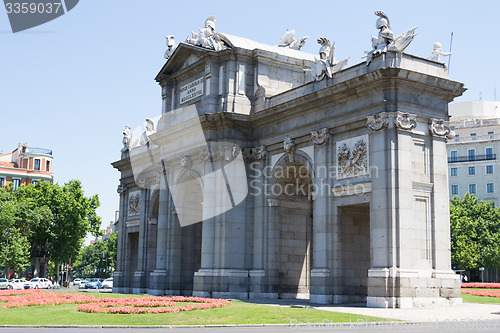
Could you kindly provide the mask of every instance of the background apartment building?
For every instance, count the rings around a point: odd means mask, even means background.
[[[52,151],[44,148],[36,148],[30,147],[26,144],[19,144],[17,148],[10,153],[0,154],[0,186],[9,184],[11,181],[15,190],[20,186],[27,185],[33,183],[35,184],[39,181],[53,181],[52,164],[53,160]]]
[[[468,192],[473,194],[481,200],[486,200],[494,202],[496,207],[500,205],[498,193],[500,189],[499,179],[500,167],[496,152],[500,152],[500,103],[488,101],[473,101],[450,104],[449,111],[451,116],[450,125],[454,127],[455,137],[449,141],[447,146],[449,174],[450,198],[456,195],[462,196]]]

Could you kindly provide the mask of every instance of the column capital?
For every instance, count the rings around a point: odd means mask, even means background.
[[[328,142],[329,138],[328,128],[323,128],[321,129],[316,131],[312,131],[311,134],[311,141],[316,145],[323,145]]]
[[[439,137],[443,137],[447,139],[452,139],[454,136],[455,132],[447,125],[446,125],[444,120],[442,119],[430,118],[431,122],[429,124],[429,131],[432,136]]]

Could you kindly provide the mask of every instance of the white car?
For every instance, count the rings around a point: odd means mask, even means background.
[[[53,286],[51,281],[45,278],[35,278],[31,280],[30,279],[29,285],[30,283],[30,288],[37,289],[51,289]]]
[[[73,280],[73,285],[76,286],[80,286],[80,284],[85,280],[78,278],[77,278]]]
[[[9,282],[9,280],[4,278],[0,278],[0,289],[6,289]]]
[[[102,283],[102,288],[107,288],[112,289],[113,287],[113,278],[107,278],[109,279],[105,279]]]
[[[30,288],[30,282],[27,281],[23,279],[14,279],[10,281],[7,286],[6,289],[15,289],[19,290],[26,289]]]
[[[79,284],[79,289],[85,289],[85,285],[87,282],[87,280],[81,280]]]

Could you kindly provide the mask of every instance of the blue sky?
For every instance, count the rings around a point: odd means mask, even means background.
[[[317,55],[319,48],[316,39],[324,36],[336,43],[336,59],[350,57],[349,66],[361,62],[365,50],[371,49],[371,35],[376,35],[374,10],[383,10],[388,14],[393,31],[397,35],[417,25],[418,35],[405,52],[426,58],[430,54],[435,41],[441,41],[444,52],[450,48],[450,33],[454,32],[450,79],[466,83],[468,91],[455,101],[494,100],[495,79],[500,90],[500,68],[498,60],[500,52],[498,15],[500,11],[500,2],[496,1],[309,1],[253,1],[244,3],[235,1],[170,1],[82,0],[75,8],[65,15],[45,24],[26,31],[12,34],[5,11],[0,12],[0,151],[7,152],[15,148],[19,142],[54,150],[54,181],[61,183],[74,179],[81,180],[87,195],[98,193],[102,204],[98,211],[103,220],[103,228],[111,221],[118,204],[117,186],[120,174],[109,165],[120,158],[123,125],[138,126],[148,117],[161,113],[161,91],[154,78],[164,63],[165,35],[174,34],[179,43],[203,25],[207,16],[217,16],[216,30],[275,45],[287,29],[295,29],[298,36],[310,36],[303,50]]]

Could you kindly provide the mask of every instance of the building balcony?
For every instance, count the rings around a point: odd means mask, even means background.
[[[48,149],[42,148],[27,147],[23,147],[22,152],[23,153],[30,153],[43,154],[52,155],[52,151]]]
[[[490,142],[494,140],[500,140],[500,134],[487,134],[489,135],[474,136],[470,136],[456,137],[452,139],[448,142],[448,144],[459,143],[473,143],[486,142]]]
[[[496,154],[488,154],[486,155],[465,156],[449,157],[448,158],[448,163],[472,162],[479,161],[496,160]]]

